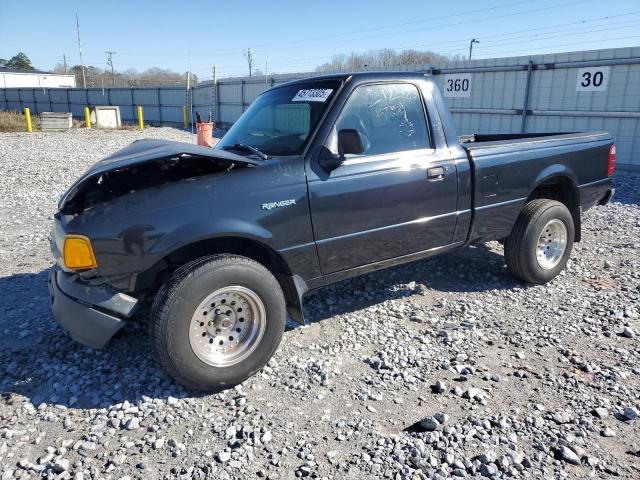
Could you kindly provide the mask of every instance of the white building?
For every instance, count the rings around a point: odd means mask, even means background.
[[[0,67],[0,88],[20,88],[24,87],[43,88],[71,88],[76,87],[75,76],[41,71],[29,71],[15,70],[4,67]]]

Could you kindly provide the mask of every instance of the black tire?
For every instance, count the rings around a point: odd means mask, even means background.
[[[281,287],[275,277],[261,264],[251,259],[237,255],[222,254],[201,258],[188,263],[177,269],[156,294],[151,310],[150,327],[151,338],[161,365],[170,376],[187,388],[202,390],[218,390],[234,386],[242,382],[263,367],[275,352],[282,338],[286,320],[285,301]],[[197,307],[209,294],[230,285],[237,285],[252,290],[262,301],[267,316],[264,333],[251,355],[232,366],[214,366],[204,362],[196,354],[190,344],[189,330],[193,315]]]
[[[547,199],[535,199],[526,204],[517,219],[510,236],[506,238],[504,250],[507,266],[513,275],[527,282],[534,284],[543,284],[553,279],[564,269],[572,251],[574,236],[574,225],[572,217],[566,206],[558,201]],[[551,268],[543,268],[537,260],[537,243],[547,223],[555,219],[561,221],[566,229],[566,245],[565,250],[557,264]]]

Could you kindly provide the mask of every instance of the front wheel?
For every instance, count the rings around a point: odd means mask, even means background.
[[[283,334],[286,319],[284,298],[281,287],[273,275],[261,264],[248,258],[236,255],[217,255],[198,259],[179,268],[157,294],[151,310],[151,332],[154,345],[162,366],[173,378],[188,388],[210,390],[230,387],[240,383],[264,366],[277,349]]]
[[[527,282],[535,284],[543,284],[555,278],[565,267],[572,250],[574,235],[574,225],[572,216],[566,206],[558,201],[547,199],[535,199],[525,205],[516,222],[510,235],[505,242],[505,256],[508,268],[515,276]]]

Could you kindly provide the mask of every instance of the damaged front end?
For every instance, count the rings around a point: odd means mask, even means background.
[[[234,169],[256,166],[258,161],[232,153],[180,142],[147,139],[135,141],[129,146],[100,161],[86,171],[61,198],[58,207],[62,215],[77,215],[99,204],[142,190],[163,185],[230,171]]]
[[[154,243],[165,233],[158,218],[152,219],[153,213],[176,207],[182,202],[197,205],[208,205],[212,182],[207,178],[256,165],[257,161],[231,153],[184,143],[155,140],[140,140],[97,163],[87,170],[61,198],[51,234],[51,247],[56,263],[51,272],[49,282],[52,310],[55,318],[75,339],[88,346],[100,348],[134,315],[141,300],[134,288],[137,275],[148,268],[144,260],[155,261],[153,257],[147,258],[146,254]],[[194,212],[201,211],[201,207],[194,207]],[[89,257],[93,261],[81,263]]]

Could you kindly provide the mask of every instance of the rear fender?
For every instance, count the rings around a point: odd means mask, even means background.
[[[536,178],[532,189],[527,199],[527,202],[535,198],[547,197],[546,195],[540,195],[544,190],[546,186],[553,186],[558,193],[557,196],[552,195],[548,197],[560,201],[566,205],[570,212],[573,220],[575,233],[574,238],[575,243],[581,241],[581,219],[582,213],[580,199],[580,193],[577,184],[576,175],[570,167],[560,164],[553,164],[542,170]]]

